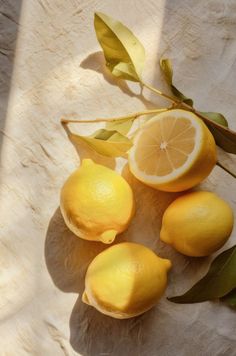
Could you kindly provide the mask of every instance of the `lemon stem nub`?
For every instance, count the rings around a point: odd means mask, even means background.
[[[171,244],[171,240],[169,235],[163,227],[162,228],[160,233],[160,237],[161,241],[165,242],[166,243]]]
[[[82,295],[82,301],[86,304],[90,305],[86,292],[84,291]]]
[[[116,230],[109,230],[105,231],[105,232],[101,234],[100,239],[103,243],[109,244],[113,242],[116,236],[117,232]]]
[[[82,162],[82,166],[84,167],[88,166],[92,164],[94,164],[93,160],[89,159],[83,159]]]
[[[168,272],[171,268],[172,266],[172,265],[171,261],[167,259],[163,259],[164,264]]]

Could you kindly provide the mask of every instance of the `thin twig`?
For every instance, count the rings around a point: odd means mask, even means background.
[[[149,89],[160,96],[164,97],[165,98],[175,104],[180,106],[181,108],[194,113],[199,117],[209,124],[214,124],[217,128],[222,129],[222,128],[232,134],[235,134],[235,132],[227,127],[223,126],[218,123],[214,121],[214,122],[207,117],[198,112],[196,109],[184,102],[172,96],[166,94],[148,84],[142,82],[141,84],[145,87]]]
[[[182,101],[176,98],[166,94],[148,84],[141,82],[140,84],[145,87],[162,97],[172,102],[172,106],[167,108],[147,110],[135,113],[125,116],[114,118],[98,118],[94,120],[78,120],[66,119],[62,118],[61,121],[62,125],[70,123],[95,123],[108,122],[125,121],[128,119],[132,119],[134,120],[140,117],[140,116],[163,112],[172,109],[176,105],[180,106],[179,107],[192,112],[209,124],[213,124],[211,120],[200,113],[196,109]],[[236,178],[236,175],[218,161],[217,165],[224,170],[233,177]],[[233,134],[235,132],[226,127],[224,127],[216,122],[214,122],[214,126],[218,127],[220,129],[225,128],[223,129]]]
[[[62,118],[61,121],[62,124],[73,123],[93,123],[108,122],[125,121],[128,119],[134,119],[134,120],[141,116],[146,115],[163,112],[169,110],[169,108],[164,108],[162,109],[155,109],[143,111],[135,113],[125,116],[114,118],[100,118],[93,120],[78,120],[66,119]]]
[[[155,88],[150,85],[143,82],[141,84],[145,87],[157,94],[165,98],[173,103],[181,103],[181,101],[166,94]]]
[[[232,172],[218,161],[217,162],[216,164],[221,168],[224,170],[233,177],[236,178],[236,174],[235,174]]]

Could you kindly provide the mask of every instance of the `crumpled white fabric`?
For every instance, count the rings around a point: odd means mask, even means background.
[[[127,320],[117,320],[104,316],[81,302],[80,296],[84,286],[84,276],[87,266],[94,256],[107,246],[97,243],[91,243],[78,239],[66,228],[58,208],[60,188],[66,178],[79,164],[82,158],[87,157],[120,171],[131,184],[134,191],[137,207],[137,212],[128,230],[117,238],[116,242],[129,240],[138,242],[150,247],[161,256],[171,259],[173,264],[166,296],[182,293],[197,281],[208,269],[210,259],[187,259],[159,241],[159,235],[162,213],[176,195],[156,191],[143,185],[130,175],[125,159],[114,160],[101,157],[84,146],[80,146],[77,153],[59,122],[61,116],[85,119],[118,116],[159,105],[166,105],[166,102],[145,90],[142,97],[138,85],[114,80],[105,69],[103,58],[93,30],[93,11],[102,11],[122,21],[135,33],[145,46],[147,56],[144,77],[147,82],[167,91],[159,70],[158,60],[162,56],[171,58],[174,66],[174,84],[187,95],[194,98],[195,106],[202,111],[217,111],[225,114],[232,128],[236,129],[235,113],[236,33],[236,3],[232,0],[200,0],[122,1],[70,0],[66,1],[52,0],[21,1],[12,0],[0,2],[0,44],[4,47],[2,38],[9,39],[5,42],[10,46],[13,42],[14,32],[18,31],[13,74],[9,65],[13,51],[1,49],[0,60],[4,80],[0,83],[2,112],[7,111],[2,118],[1,140],[0,235],[1,250],[0,267],[0,354],[6,356],[36,355],[43,356],[75,355],[92,356],[119,355],[162,356],[236,356],[236,312],[217,301],[191,305],[179,305],[168,302],[164,296],[156,307],[138,318]],[[236,209],[235,180],[217,166],[210,176],[198,189],[205,189],[216,192]],[[86,135],[95,130],[94,124],[70,127]],[[236,243],[235,231],[224,249]],[[228,155],[227,162],[235,165],[235,159]],[[8,86],[11,94],[7,102]]]

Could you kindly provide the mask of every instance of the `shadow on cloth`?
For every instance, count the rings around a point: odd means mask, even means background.
[[[95,309],[83,303],[81,297],[84,290],[84,280],[87,268],[96,255],[105,250],[108,246],[101,243],[82,240],[69,231],[58,208],[52,218],[48,228],[45,246],[45,257],[48,270],[54,283],[61,291],[80,294],[73,308],[70,319],[70,341],[74,350],[80,354],[86,356],[109,355],[118,356],[122,354],[129,355],[139,355],[148,335],[150,327],[155,321],[159,314],[158,307],[151,310],[140,316],[130,319],[120,320],[111,318],[100,313]],[[126,163],[122,171],[122,175],[132,187],[134,193],[136,208],[136,213],[128,229],[123,233],[117,236],[113,244],[125,241],[140,243],[150,248],[160,255],[166,258],[171,258],[175,253],[171,248],[160,241],[159,236],[162,216],[165,209],[179,194],[161,192],[148,187],[137,180],[131,173]],[[110,84],[119,86],[122,91],[143,101],[147,108],[151,106],[150,102],[146,100],[142,94],[134,94],[125,82],[113,77],[106,68],[102,52],[97,52],[90,55],[81,63],[81,67],[99,72]],[[67,127],[63,127],[78,153],[81,159],[86,158],[92,158],[95,162],[106,165],[111,168],[115,168],[115,159],[104,157],[97,154],[82,142],[75,139],[71,130]]]
[[[59,208],[58,208],[51,219],[47,233],[45,245],[45,258],[47,267],[50,275],[55,285],[64,292],[72,292],[81,294],[84,288],[84,278],[88,265],[96,255],[106,248],[106,246],[98,242],[90,242],[79,238],[70,231],[65,224]]]
[[[70,341],[73,348],[78,352],[86,356],[107,355],[105,354],[119,355],[123,352],[128,355],[136,354],[140,348],[143,341],[140,332],[141,319],[142,321],[142,331],[145,324],[142,320],[150,321],[151,316],[156,313],[155,308],[141,316],[135,318],[124,320],[113,319],[102,314],[82,302],[81,298],[84,288],[84,280],[87,267],[97,254],[106,249],[108,246],[98,242],[92,242],[86,241],[77,237],[69,230],[65,224],[59,208],[58,208],[51,219],[47,232],[45,247],[45,254],[46,264],[50,275],[55,285],[64,292],[78,293],[79,295],[71,314],[70,321]],[[174,199],[176,195],[157,191],[142,184],[133,177],[126,164],[121,175],[130,183],[133,189],[136,202],[136,213],[127,231],[119,235],[116,239],[115,243],[126,241],[131,241],[143,244],[153,249],[155,252],[166,257],[171,253],[171,249],[158,239],[161,221],[161,217],[168,204]],[[127,327],[122,327],[125,323]]]
[[[19,21],[21,10],[22,0],[16,1],[0,1],[0,109],[1,113],[0,128],[0,152],[4,135],[4,130],[10,94],[13,69],[14,65],[15,51],[16,45],[19,26]]]

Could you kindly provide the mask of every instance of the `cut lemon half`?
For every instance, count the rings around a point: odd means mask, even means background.
[[[160,190],[174,192],[186,190],[198,184],[209,175],[216,162],[216,145],[213,137],[204,122],[191,112],[178,109],[163,112],[159,114],[145,123],[138,131],[134,138],[133,145],[129,153],[129,163],[130,169],[136,178],[148,185]]]

